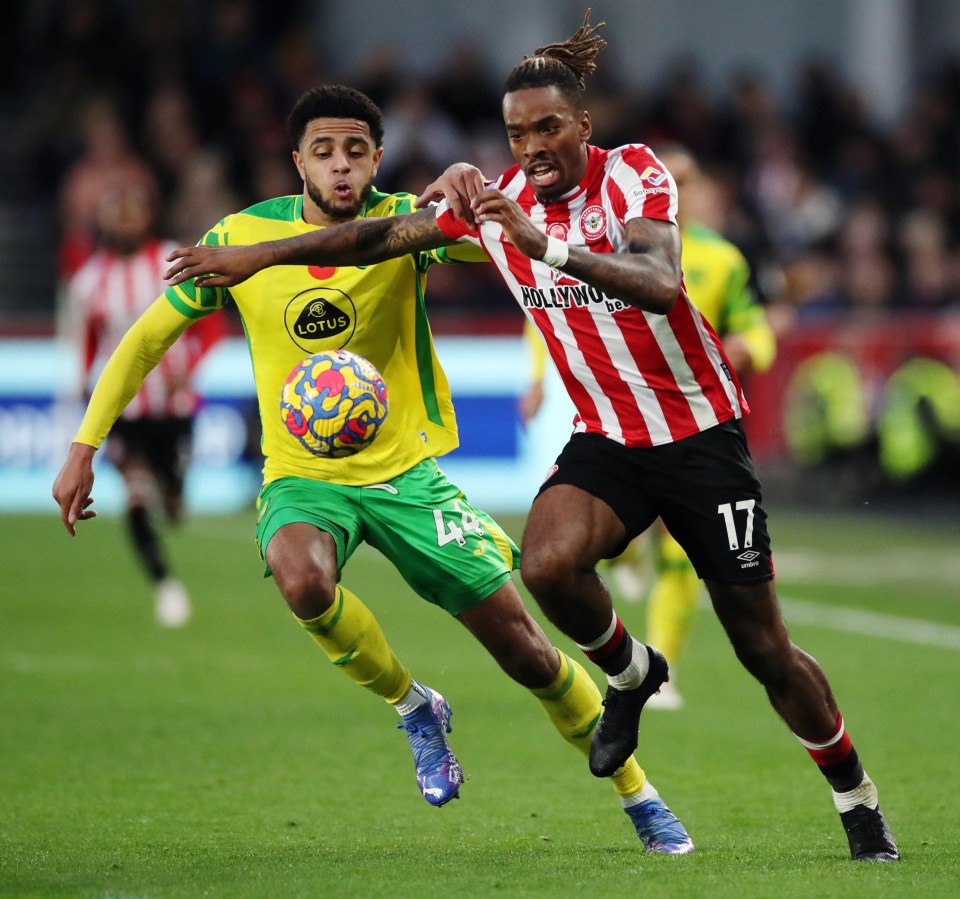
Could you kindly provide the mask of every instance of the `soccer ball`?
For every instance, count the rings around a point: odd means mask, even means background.
[[[379,371],[366,358],[345,350],[318,352],[301,361],[292,371],[284,383],[280,401],[280,416],[287,430],[312,454],[323,457],[338,458],[352,455],[370,445],[379,433],[387,414],[387,388]]]

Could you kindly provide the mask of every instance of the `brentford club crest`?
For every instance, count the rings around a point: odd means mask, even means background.
[[[584,210],[580,217],[580,229],[586,241],[595,241],[601,238],[606,232],[606,214],[602,206],[598,205],[591,205]]]

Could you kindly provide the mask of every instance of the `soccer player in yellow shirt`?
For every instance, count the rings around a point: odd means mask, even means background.
[[[510,573],[519,566],[519,549],[488,514],[473,506],[440,469],[435,458],[457,447],[457,428],[448,382],[437,358],[425,310],[426,269],[434,263],[487,260],[482,249],[460,246],[406,254],[375,265],[328,267],[300,265],[269,268],[234,288],[197,287],[192,280],[169,288],[132,327],[106,365],[53,490],[67,531],[74,536],[77,522],[92,518],[93,455],[146,375],[189,325],[232,301],[240,312],[250,351],[263,430],[263,487],[257,503],[257,539],[261,554],[296,619],[342,672],[395,707],[413,750],[418,784],[427,802],[438,807],[459,795],[462,770],[445,737],[450,731],[451,705],[437,692],[419,683],[395,656],[370,609],[340,581],[344,566],[362,540],[382,551],[418,595],[454,616],[481,642],[507,674],[534,694],[561,735],[586,756],[602,710],[599,689],[579,663],[557,650],[525,608]],[[294,160],[305,186],[302,194],[269,200],[226,218],[206,233],[204,245],[241,245],[305,234],[354,219],[391,217],[412,211],[415,196],[378,193],[372,186],[382,154],[383,125],[380,111],[367,96],[344,86],[326,86],[309,91],[296,103],[287,122]],[[313,456],[286,432],[280,417],[280,391],[291,369],[309,354],[326,349],[346,349],[365,357],[381,371],[389,388],[390,412],[375,443],[353,456],[333,459]],[[680,855],[693,850],[692,842],[631,755],[609,778],[646,851]]]

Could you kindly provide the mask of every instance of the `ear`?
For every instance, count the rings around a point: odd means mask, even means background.
[[[382,158],[383,152],[383,148],[379,146],[374,152],[373,156],[372,173],[372,177],[376,176],[380,162]]]
[[[582,142],[588,142],[592,134],[592,122],[589,112],[585,110],[582,115],[579,126],[579,135]]]
[[[292,155],[293,161],[299,173],[301,180],[306,181],[306,176],[305,169],[302,157],[298,150],[293,150]]]

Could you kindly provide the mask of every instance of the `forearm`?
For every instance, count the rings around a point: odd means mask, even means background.
[[[73,441],[95,447],[100,447],[116,420],[138,391],[147,375],[190,323],[189,319],[176,312],[162,297],[132,326],[109,359],[95,386],[79,429]]]
[[[562,267],[562,271],[623,302],[649,312],[664,314],[670,311],[679,293],[680,283],[679,265],[674,266],[667,261],[632,249],[625,253],[595,253],[586,248],[571,247],[567,262]]]
[[[386,218],[365,218],[281,240],[270,241],[260,245],[266,261],[264,267],[271,265],[325,265],[342,266],[375,264],[396,257],[449,245],[455,242],[445,236],[438,226],[434,211],[430,209],[414,213]]]

